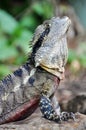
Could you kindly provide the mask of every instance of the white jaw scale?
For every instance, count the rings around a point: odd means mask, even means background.
[[[59,77],[60,80],[63,80],[65,76],[64,75],[64,71],[65,71],[63,67],[63,70],[54,69],[48,68],[42,65],[40,65],[43,69],[56,76]]]

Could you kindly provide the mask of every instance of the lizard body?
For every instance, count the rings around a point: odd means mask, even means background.
[[[44,85],[48,84],[47,89],[48,92],[50,87],[52,90],[55,83],[53,80],[54,76],[50,76],[52,75],[44,72],[46,71],[39,71],[39,70],[34,68],[29,64],[28,63],[22,66],[12,74],[8,76],[0,82],[0,101],[0,124],[7,122],[18,120],[19,120],[30,115],[37,107],[40,99],[41,93],[44,87]],[[50,96],[52,92],[53,94],[53,92],[51,89]],[[25,110],[25,114],[24,112]]]
[[[67,61],[67,54],[68,52],[66,38],[66,33],[70,24],[70,20],[68,17],[58,18],[54,18],[56,17],[44,22],[42,25],[38,26],[35,32],[34,36],[32,40],[32,51],[30,57],[27,62],[23,65],[17,70],[3,79],[0,83],[0,124],[2,124],[6,123],[23,119],[32,114],[39,104],[40,105],[40,109],[43,114],[45,118],[57,121],[62,119],[65,120],[68,118],[72,118],[73,116],[69,115],[71,114],[66,113],[67,117],[63,116],[66,114],[60,112],[60,108],[57,101],[55,96],[54,95],[55,92],[61,79],[63,79],[64,71],[64,67]],[[53,106],[51,102],[53,102]]]

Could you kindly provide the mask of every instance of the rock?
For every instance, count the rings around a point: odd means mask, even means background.
[[[76,121],[71,120],[59,123],[56,123],[52,121],[47,120],[42,117],[42,115],[39,115],[42,113],[34,113],[32,116],[27,118],[27,119],[13,123],[6,124],[2,125],[0,125],[0,130],[86,130],[86,116],[82,114],[76,114]]]

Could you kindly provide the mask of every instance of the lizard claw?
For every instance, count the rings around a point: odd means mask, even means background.
[[[60,120],[65,121],[67,121],[69,118],[69,113],[67,112],[62,112],[60,115]]]
[[[70,118],[74,120],[75,122],[76,120],[76,118],[74,113],[72,112],[69,113]]]
[[[73,119],[75,122],[76,117],[75,119],[75,114],[73,112],[67,113],[69,112],[62,112],[60,115],[60,120],[65,121],[67,121],[69,119]]]

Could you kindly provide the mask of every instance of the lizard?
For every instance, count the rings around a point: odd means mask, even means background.
[[[66,16],[62,18],[56,17],[54,17],[49,20],[44,21],[43,24],[39,25],[36,29],[33,37],[31,42],[32,46],[32,50],[30,55],[25,64],[21,66],[11,74],[10,74],[0,81],[0,124],[2,124],[16,121],[25,119],[26,117],[31,115],[39,105],[41,111],[45,118],[52,120],[57,122],[61,120],[66,120],[70,118],[74,118],[74,114],[72,113],[64,112],[60,112],[60,107],[58,102],[55,96],[55,92],[57,89],[60,82],[64,77],[64,73],[65,69],[64,68],[67,61],[68,55],[68,51],[66,35],[71,22],[71,20]]]

